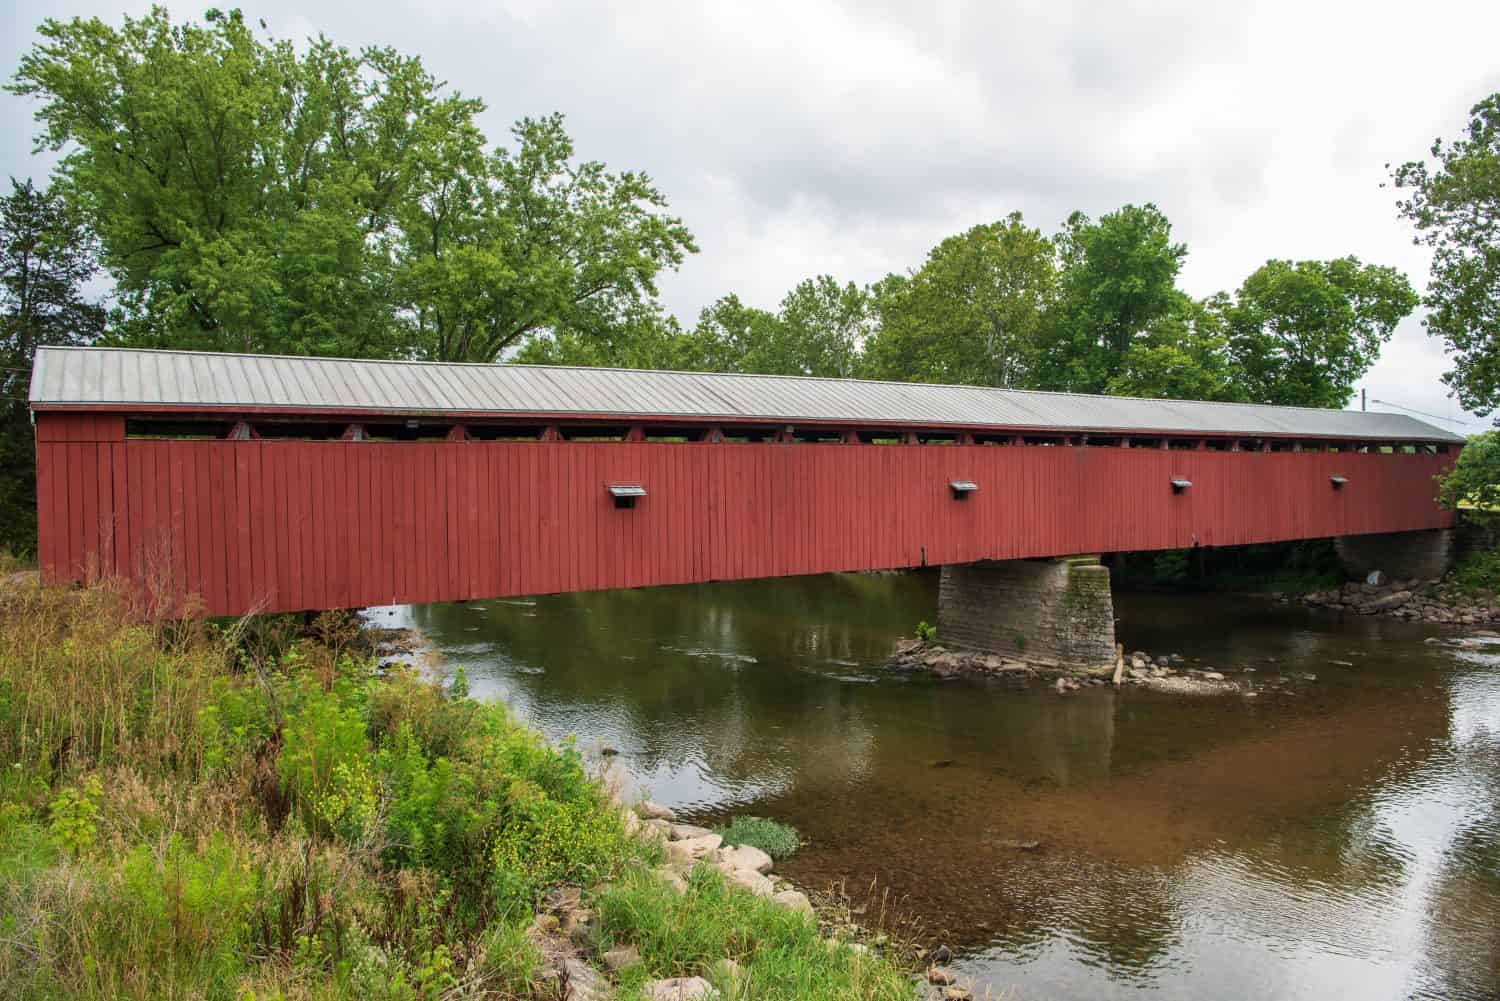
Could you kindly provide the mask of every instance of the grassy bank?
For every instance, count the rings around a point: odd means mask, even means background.
[[[693,871],[682,895],[651,873],[661,847],[627,833],[622,813],[568,747],[551,748],[497,705],[479,703],[402,671],[382,676],[357,651],[348,619],[324,615],[310,635],[264,625],[139,624],[111,589],[63,590],[11,584],[0,592],[0,998],[544,998],[561,996],[532,930],[535,904],[550,885],[579,884],[598,918],[574,943],[586,960],[621,944],[636,947],[641,960],[609,985],[618,998],[634,997],[648,977],[708,975],[727,996],[766,998],[911,998],[911,980],[895,964],[820,940],[815,921],[732,887],[708,866]],[[725,958],[740,964],[734,976],[715,965]]]

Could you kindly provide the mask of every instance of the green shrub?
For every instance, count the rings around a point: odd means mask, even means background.
[[[503,995],[530,996],[542,961],[539,950],[528,932],[529,921],[496,921],[484,937],[484,971],[489,980],[490,987]]]
[[[247,920],[254,900],[257,879],[244,858],[220,835],[196,850],[180,837],[171,838],[160,852],[139,844],[119,858],[100,853],[0,885],[10,931],[25,935],[26,950],[0,950],[0,986],[9,998],[103,998],[234,997],[235,986],[250,961]]]
[[[1489,511],[1500,510],[1500,432],[1488,431],[1470,436],[1449,473],[1439,479],[1439,503],[1448,508],[1473,507]]]
[[[120,594],[107,588],[6,590],[0,583],[0,827],[0,998],[357,998],[366,1001],[415,1001],[467,992],[514,998],[543,996],[537,951],[525,934],[535,897],[550,883],[622,883],[659,856],[660,847],[626,835],[621,811],[590,777],[574,745],[553,747],[498,705],[480,703],[406,670],[376,677],[372,663],[349,657],[347,636],[334,647],[287,633],[287,619],[255,631],[235,625],[213,631],[182,623],[146,627]],[[657,968],[678,968],[689,954],[749,956],[765,997],[886,997],[893,968],[826,949],[805,919],[737,892],[732,904],[722,880],[694,875],[703,898],[641,921],[683,922],[658,934]],[[794,830],[744,817],[732,825],[731,843],[757,844],[779,857],[796,845]],[[696,928],[710,910],[723,920]]]
[[[354,786],[369,785],[368,766],[369,747],[362,707],[345,686],[324,692],[313,680],[304,678],[299,688],[297,704],[287,712],[282,731],[283,744],[276,767],[284,790],[291,798],[308,829],[357,837],[358,831],[351,832],[350,799],[359,795]]]
[[[226,677],[215,680],[212,700],[199,710],[197,722],[198,736],[202,746],[204,767],[211,772],[228,773],[241,766],[247,754],[273,737],[275,730],[269,703],[260,689],[246,685],[242,678]]]
[[[100,798],[103,792],[102,784],[97,776],[90,776],[83,785],[65,788],[51,801],[49,830],[59,847],[75,855],[82,854],[92,847],[96,838]]]
[[[769,819],[752,816],[732,817],[728,826],[716,829],[726,844],[733,846],[746,845],[757,848],[776,859],[786,858],[795,853],[801,844],[799,835],[795,828]]]
[[[505,821],[498,834],[492,855],[496,871],[497,895],[505,905],[528,903],[544,886],[559,882],[591,884],[607,877],[631,854],[619,812],[605,809],[588,799],[559,800],[528,779],[516,779],[508,790]]]
[[[184,967],[211,983],[223,983],[240,969],[240,947],[249,930],[247,919],[255,898],[256,876],[223,835],[212,837],[201,849],[193,849],[181,837],[173,836],[160,856],[142,844],[126,855],[117,878],[119,891],[101,899],[97,918],[99,933],[109,935],[108,946],[127,946],[125,954],[133,962],[148,962],[169,974]]]
[[[1500,550],[1493,549],[1474,552],[1468,555],[1455,567],[1454,576],[1457,583],[1462,590],[1471,593],[1483,591],[1500,592]]]
[[[754,998],[758,1001],[831,1001],[858,998],[864,1001],[914,1001],[916,991],[906,972],[880,957],[830,945],[820,934],[816,920],[731,885],[711,866],[701,865],[690,872],[688,893],[677,893],[649,871],[633,870],[605,890],[596,900],[601,948],[632,944],[639,950],[642,962],[621,973],[619,999],[638,998],[645,981],[663,977],[706,975],[725,998]],[[715,964],[726,957],[740,964],[740,974],[731,983]]]
[[[924,620],[918,623],[915,630],[915,637],[920,641],[925,643],[935,641],[937,636],[937,628]]]

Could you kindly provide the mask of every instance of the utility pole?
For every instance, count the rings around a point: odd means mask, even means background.
[[[1361,391],[1361,411],[1364,412],[1367,410],[1366,403],[1366,389],[1362,388]]]

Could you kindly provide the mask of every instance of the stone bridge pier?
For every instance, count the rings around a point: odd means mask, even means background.
[[[1115,663],[1115,631],[1109,571],[1095,555],[1051,559],[1030,559],[943,565],[941,572],[937,634],[945,645],[985,651],[1020,659],[1099,669]]]
[[[1375,571],[1382,571],[1392,579],[1434,579],[1442,576],[1449,568],[1453,551],[1453,532],[1450,528],[1416,531],[1342,536],[1335,539],[1336,551],[1346,570],[1357,577],[1365,577]]]

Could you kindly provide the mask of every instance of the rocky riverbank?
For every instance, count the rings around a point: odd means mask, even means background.
[[[1318,679],[1308,672],[1282,672],[1274,666],[1259,668],[1249,665],[1219,668],[1175,654],[1152,655],[1144,651],[1122,654],[1116,668],[1083,669],[1049,660],[1025,660],[972,651],[949,649],[937,643],[910,640],[900,643],[885,668],[899,673],[924,675],[942,680],[966,678],[1008,680],[1024,687],[1042,683],[1061,696],[1093,687],[1130,686],[1176,695],[1240,695],[1251,699],[1264,694],[1293,694]]]
[[[1465,593],[1451,578],[1428,580],[1387,579],[1383,574],[1372,574],[1368,580],[1348,583],[1338,588],[1301,595],[1302,604],[1365,615],[1380,615],[1404,620],[1440,624],[1473,626],[1500,623],[1500,608],[1490,596]]]
[[[526,947],[537,959],[530,995],[573,1001],[601,1001],[618,996],[639,996],[648,1001],[729,1000],[754,997],[754,986],[784,978],[773,960],[761,960],[756,950],[779,951],[804,965],[809,984],[836,982],[852,964],[860,965],[864,982],[885,984],[881,997],[890,997],[892,985],[923,1001],[969,1001],[973,995],[945,970],[932,968],[923,983],[914,982],[920,954],[909,945],[858,925],[837,899],[820,894],[817,899],[775,874],[772,856],[747,844],[727,845],[716,831],[680,821],[671,809],[640,798],[639,784],[632,781],[609,748],[599,749],[594,776],[631,841],[651,846],[643,855],[660,859],[654,867],[637,860],[599,885],[559,884],[546,889],[524,934]],[[814,920],[789,924],[782,920],[747,919],[765,938],[758,943],[742,941],[747,930],[728,932],[725,947],[691,963],[663,962],[663,943],[638,934],[620,936],[620,893],[633,898],[630,907],[645,907],[641,923],[664,925],[693,921],[696,934],[712,938],[702,927],[705,897],[745,917],[745,896],[753,897],[755,909],[807,915]],[[387,668],[412,667],[441,684],[440,658],[430,640],[418,629],[385,627],[366,615],[353,644]],[[742,901],[731,905],[726,893]],[[712,920],[737,920],[717,914]]]
[[[817,911],[808,895],[774,873],[772,856],[750,845],[725,845],[722,836],[709,829],[680,822],[671,809],[649,801],[621,807],[627,830],[635,836],[659,843],[664,861],[650,873],[671,893],[680,897],[693,892],[690,885],[694,868],[711,865],[729,884],[778,907],[815,917],[830,953],[841,950],[870,959],[891,949],[885,934],[870,936],[834,907]],[[644,962],[640,950],[631,944],[599,952],[598,918],[589,901],[604,888],[553,887],[546,895],[526,934],[545,964],[542,977],[552,994],[570,1001],[602,1001],[613,996],[612,979],[618,981]],[[753,996],[749,976],[735,959],[725,956],[703,963],[701,974],[644,981],[639,990],[646,1001],[692,1001]],[[929,962],[923,978],[927,982],[922,1001],[972,1001],[973,992],[943,967]],[[947,959],[949,952],[943,947],[927,958]]]

